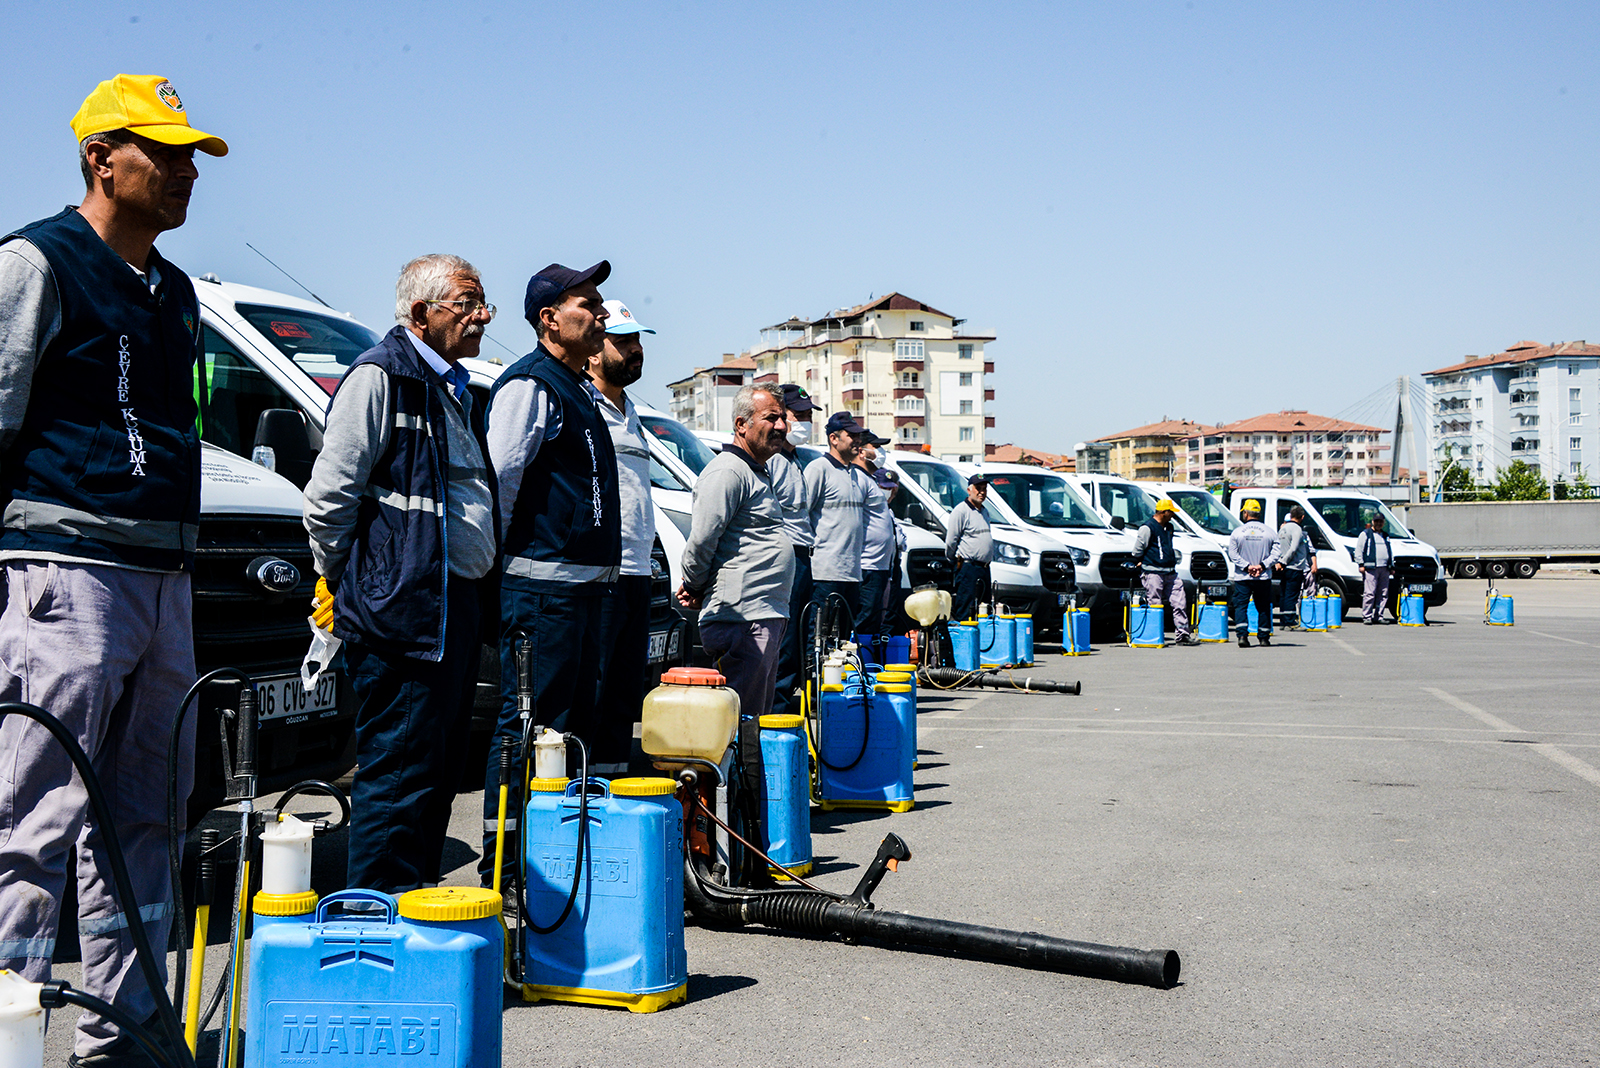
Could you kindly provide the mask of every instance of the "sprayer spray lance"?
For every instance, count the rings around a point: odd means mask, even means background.
[[[185,1036],[191,1054],[196,1053],[200,1024],[204,963],[210,912],[214,894],[216,862],[212,854],[217,847],[220,835],[215,829],[203,829],[200,835],[200,854],[195,903],[195,918],[191,964],[191,976],[187,994]]]
[[[244,946],[242,922],[248,903],[255,798],[257,789],[257,720],[254,686],[246,685],[240,689],[237,719],[237,755],[226,796],[227,800],[240,802],[239,860],[231,920],[230,953],[231,968],[228,983],[228,1017],[222,1032],[219,1068],[236,1068],[239,1055],[239,1030],[244,967]]]

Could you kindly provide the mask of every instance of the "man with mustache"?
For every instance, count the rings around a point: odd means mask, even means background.
[[[443,845],[456,786],[461,778],[480,655],[480,618],[496,605],[494,504],[483,434],[461,359],[478,355],[484,328],[493,316],[475,267],[457,256],[437,254],[416,258],[403,267],[396,286],[396,328],[351,364],[330,402],[323,444],[305,492],[304,518],[319,574],[318,601],[332,595],[333,634],[341,640],[358,706],[347,885],[395,894],[439,881]]]
[[[121,75],[99,84],[71,121],[86,191],[81,205],[22,228],[0,242],[0,546],[9,591],[0,620],[0,700],[32,702],[54,714],[83,745],[114,811],[137,903],[116,900],[102,834],[69,758],[43,727],[14,714],[0,728],[6,789],[0,790],[0,966],[37,982],[48,980],[74,842],[84,989],[141,1022],[155,1017],[155,1001],[132,950],[122,906],[140,907],[162,973],[173,906],[166,854],[166,780],[159,774],[177,708],[195,676],[191,596],[201,486],[194,381],[200,327],[197,297],[186,273],[159,255],[154,240],[185,222],[196,177],[195,150],[223,157],[225,142],[193,128],[175,88],[164,77]],[[71,1065],[147,1064],[132,1039],[108,1020],[90,1012],[79,1019]],[[193,783],[193,719],[185,723],[175,771],[180,808]]]
[[[617,460],[622,556],[616,594],[604,600],[602,611],[602,652],[597,737],[593,758],[596,775],[626,774],[632,748],[632,725],[641,712],[648,655],[652,552],[655,536],[654,507],[651,496],[650,455],[638,413],[625,388],[641,378],[644,359],[642,333],[656,333],[636,320],[621,300],[605,300],[603,305],[608,314],[604,348],[589,362],[589,374],[598,395],[598,409],[609,430]]]
[[[733,397],[734,443],[723,447],[701,473],[693,490],[693,517],[683,559],[683,580],[677,595],[680,605],[699,610],[701,645],[740,699],[739,753],[742,786],[758,799],[764,782],[758,720],[772,708],[780,646],[790,614],[800,608],[788,603],[796,560],[769,465],[781,448],[788,430],[781,392],[777,386],[745,385]]]
[[[583,271],[552,263],[529,279],[524,314],[539,336],[536,348],[504,371],[491,393],[487,431],[490,461],[497,482],[499,527],[502,547],[501,650],[504,697],[499,723],[487,760],[484,799],[484,855],[478,868],[483,885],[491,885],[498,796],[500,747],[521,740],[517,653],[525,642],[529,651],[535,723],[580,737],[594,755],[600,741],[595,712],[602,651],[602,609],[616,591],[622,556],[618,470],[612,439],[588,374],[589,362],[603,351],[608,314],[598,287],[610,274],[610,264],[604,260]],[[521,811],[520,780],[511,787],[508,812]]]

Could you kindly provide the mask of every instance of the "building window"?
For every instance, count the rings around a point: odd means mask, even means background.
[[[1474,397],[1474,407],[1477,409],[1482,409],[1483,405],[1483,397]]]
[[[1582,413],[1575,411],[1570,413],[1569,414],[1569,425],[1577,426],[1582,425]]]
[[[1582,439],[1578,437],[1573,437],[1569,439],[1569,448],[1571,452],[1576,453],[1581,451]]]
[[[960,401],[958,414],[967,415],[973,414],[973,402],[969,400]]]
[[[845,376],[846,385],[862,385],[864,377],[863,372],[858,371],[851,372]]]
[[[1581,403],[1581,388],[1569,388],[1569,401],[1575,405]]]
[[[969,372],[962,372],[959,376],[958,385],[962,387],[968,387],[972,386],[973,373]]]
[[[925,321],[921,321],[913,320],[909,322],[909,330],[913,332],[925,332]]]
[[[896,340],[895,347],[895,358],[904,358],[921,359],[925,358],[925,346],[922,340],[905,340]]]
[[[1579,365],[1575,363],[1567,363],[1567,372],[1569,376],[1576,376],[1579,372]]]
[[[960,441],[970,441],[974,440],[974,428],[969,426],[963,426],[959,428],[959,433],[958,437]]]
[[[957,460],[960,463],[972,463],[974,458],[972,454],[959,454]]]
[[[920,388],[920,372],[915,372],[907,371],[900,374],[900,388]]]
[[[972,359],[974,346],[971,344],[958,344],[958,358],[963,359]]]

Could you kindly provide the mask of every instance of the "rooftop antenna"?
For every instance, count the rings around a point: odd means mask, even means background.
[[[291,275],[284,269],[247,241],[246,246],[253,251],[281,273],[310,295],[320,304],[333,310],[332,306]]]

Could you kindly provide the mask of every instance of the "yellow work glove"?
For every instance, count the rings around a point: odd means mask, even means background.
[[[316,583],[313,602],[311,619],[315,626],[323,630],[330,630],[334,617],[334,609],[333,596],[329,589],[325,578],[319,576]]]

